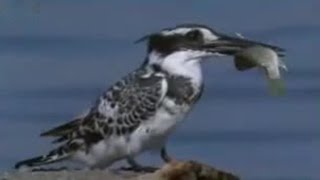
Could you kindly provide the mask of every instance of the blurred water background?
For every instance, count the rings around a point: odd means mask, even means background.
[[[40,132],[69,120],[87,108],[102,91],[121,77],[138,66],[146,56],[144,44],[133,45],[133,41],[145,34],[180,23],[192,22],[205,24],[230,33],[241,32],[244,36],[281,46],[287,49],[286,62],[290,71],[284,75],[287,86],[287,94],[282,97],[273,97],[268,94],[265,80],[261,73],[254,70],[242,73],[235,70],[231,58],[217,58],[204,65],[205,83],[205,92],[202,99],[184,123],[171,138],[168,146],[170,152],[180,159],[197,159],[234,172],[247,179],[294,179],[299,180],[320,179],[320,123],[320,61],[318,56],[320,48],[320,1],[301,0],[263,1],[248,0],[238,1],[234,0],[216,1],[150,1],[128,2],[94,0],[90,1],[36,0],[0,0],[0,170],[9,170],[16,161],[42,153],[52,148],[48,139],[37,137]],[[146,163],[158,162],[157,155],[145,155],[140,159]]]

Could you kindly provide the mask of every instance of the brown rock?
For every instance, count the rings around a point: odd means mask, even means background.
[[[184,162],[174,162],[166,165],[161,169],[159,171],[162,180],[239,180],[240,178],[230,173],[219,170],[207,165],[194,161],[188,161]]]
[[[165,165],[160,169],[153,173],[139,173],[119,171],[107,170],[89,170],[69,171],[65,170],[61,171],[51,171],[29,172],[20,172],[0,173],[0,180],[99,180],[104,179],[109,180],[239,180],[240,178],[230,173],[219,170],[207,165],[194,161],[176,161]]]

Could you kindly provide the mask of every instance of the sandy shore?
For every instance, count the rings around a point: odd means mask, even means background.
[[[20,172],[16,171],[14,172],[0,173],[0,180],[103,180],[101,179],[108,180],[204,180],[239,180],[240,178],[230,173],[224,171],[218,170],[210,166],[200,163],[192,161],[188,161],[186,162],[176,162],[165,165],[157,171],[152,173],[138,173],[122,171],[110,170],[89,170],[69,171],[65,170],[59,171],[50,171],[28,172]]]

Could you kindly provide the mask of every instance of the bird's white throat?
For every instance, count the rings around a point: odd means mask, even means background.
[[[198,53],[193,51],[178,51],[173,53],[166,56],[162,56],[158,53],[156,52],[151,52],[149,55],[149,64],[155,64],[160,65],[162,69],[169,73],[173,75],[180,75],[185,77],[189,77],[192,81],[195,84],[200,86],[202,82],[202,73],[200,61],[204,56],[203,52],[199,51]]]

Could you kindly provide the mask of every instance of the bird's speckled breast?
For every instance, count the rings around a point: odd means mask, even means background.
[[[168,82],[168,89],[167,96],[171,99],[173,99],[176,104],[179,105],[190,105],[196,102],[200,97],[202,93],[203,89],[203,85],[202,83],[200,87],[196,87],[192,82],[190,78],[182,76],[168,76],[167,80]]]

